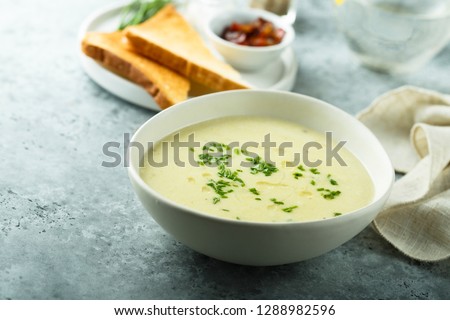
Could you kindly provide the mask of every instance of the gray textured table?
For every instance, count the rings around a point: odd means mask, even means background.
[[[132,191],[124,168],[102,168],[102,145],[109,141],[121,141],[124,133],[133,131],[155,113],[131,105],[113,96],[96,85],[82,71],[78,61],[76,37],[78,27],[85,16],[111,1],[1,0],[0,5],[0,160],[0,299],[153,299],[166,298],[225,299],[229,298],[256,299],[344,299],[353,298],[450,299],[450,261],[428,264],[415,262],[401,255],[369,227],[349,242],[325,255],[305,262],[277,267],[263,268],[246,267],[224,263],[196,253],[175,241],[160,228],[143,209]],[[295,48],[300,66],[294,91],[326,100],[353,114],[365,107],[377,96],[387,90],[405,84],[411,84],[450,93],[450,46],[421,71],[411,76],[393,77],[372,72],[362,68],[353,60],[335,26],[328,1],[300,0]]]

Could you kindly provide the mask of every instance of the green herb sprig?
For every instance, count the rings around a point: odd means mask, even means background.
[[[173,0],[149,0],[145,1],[141,0],[135,0],[127,6],[122,9],[121,16],[120,24],[117,30],[122,30],[129,26],[139,24],[145,21],[153,16],[162,8],[167,4],[171,3]]]

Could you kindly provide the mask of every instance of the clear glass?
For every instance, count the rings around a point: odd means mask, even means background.
[[[336,14],[339,25],[351,49],[361,61],[365,65],[371,68],[390,73],[403,73],[415,71],[422,66],[440,51],[450,41],[450,0],[333,0]]]
[[[284,18],[288,23],[293,24],[296,19],[296,0],[249,0],[250,7],[263,9],[274,13]]]

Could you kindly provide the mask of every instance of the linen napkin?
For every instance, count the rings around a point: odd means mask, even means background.
[[[386,150],[396,171],[407,174],[395,182],[392,193],[383,210],[372,223],[375,229],[388,241],[402,252],[411,258],[423,261],[438,261],[450,257],[450,97],[436,92],[409,86],[390,91],[378,98],[356,117],[373,131]]]

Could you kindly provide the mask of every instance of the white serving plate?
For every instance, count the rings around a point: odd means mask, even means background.
[[[92,59],[84,55],[81,49],[81,42],[85,33],[90,31],[109,32],[115,31],[119,25],[120,13],[122,9],[129,1],[111,5],[98,10],[86,18],[80,27],[78,37],[80,58],[82,67],[92,80],[109,92],[125,100],[148,109],[156,111],[161,111],[160,107],[156,104],[150,95],[141,87],[111,72]],[[294,86],[298,65],[293,49],[289,46],[282,55],[281,59],[272,63],[264,69],[257,72],[241,72],[242,78],[249,83],[253,88],[258,89],[283,90],[290,91]]]

